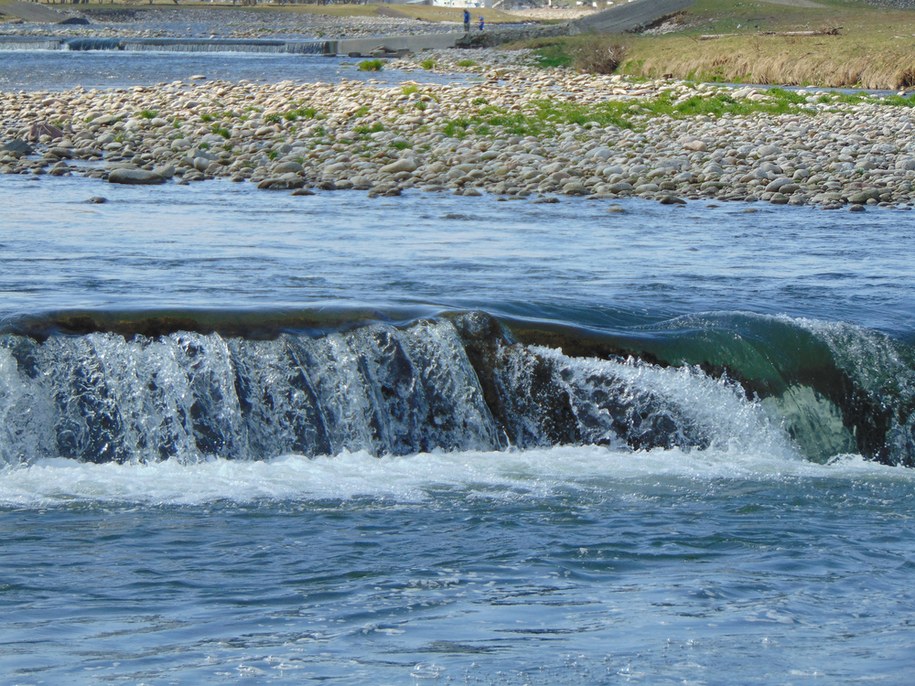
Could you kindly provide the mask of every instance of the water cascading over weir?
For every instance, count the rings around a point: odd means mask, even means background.
[[[213,456],[235,459],[264,459],[291,452],[311,456],[363,450],[376,455],[405,454],[434,450],[488,450],[597,443],[621,450],[749,447],[780,450],[790,442],[808,458],[821,461],[840,453],[857,451],[884,462],[912,465],[915,454],[915,401],[904,385],[892,401],[843,372],[840,359],[825,365],[815,337],[793,331],[790,346],[805,336],[817,360],[815,367],[785,365],[774,378],[763,378],[754,365],[714,368],[709,359],[670,366],[660,350],[643,350],[641,359],[625,352],[632,342],[586,340],[568,332],[545,331],[518,325],[513,333],[489,314],[466,313],[404,323],[353,323],[327,331],[216,331],[139,319],[112,327],[89,322],[63,328],[53,321],[0,335],[0,462],[21,463],[38,456],[57,456],[92,462],[152,461],[171,458],[190,461]],[[747,360],[747,350],[716,353]]]

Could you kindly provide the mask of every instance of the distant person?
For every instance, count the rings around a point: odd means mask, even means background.
[[[469,10],[465,9],[463,13],[463,18],[465,34],[470,32],[470,26],[471,16]]]
[[[479,30],[482,31],[484,30],[484,26],[485,22],[484,23],[484,18],[481,14],[479,17]]]

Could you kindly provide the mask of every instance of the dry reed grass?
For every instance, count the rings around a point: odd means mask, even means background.
[[[893,89],[908,88],[915,84],[915,39],[911,47],[873,49],[851,42],[839,43],[839,37],[795,38],[788,39],[774,36],[757,36],[724,39],[703,42],[691,41],[668,50],[655,50],[647,53],[637,45],[628,45],[630,58],[621,66],[624,73],[652,77],[665,76],[706,81],[796,85],[812,85],[877,89]],[[836,45],[828,45],[828,41],[836,41]]]
[[[779,5],[765,2],[730,2],[726,0],[697,0],[686,17],[689,28],[675,34],[651,37],[629,37],[626,41],[628,58],[621,68],[626,73],[644,76],[670,75],[679,78],[731,82],[892,89],[908,88],[915,84],[915,11],[878,9],[860,0],[818,0],[818,6]],[[699,40],[703,34],[722,34],[714,40]],[[783,35],[803,32],[815,35]]]

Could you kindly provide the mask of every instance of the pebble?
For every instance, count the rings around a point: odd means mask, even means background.
[[[263,83],[189,80],[128,89],[88,91],[78,88],[60,92],[4,92],[0,98],[0,173],[106,176],[113,183],[191,183],[219,177],[281,191],[356,190],[387,198],[413,188],[472,196],[485,193],[537,202],[556,202],[556,195],[583,196],[597,200],[639,196],[675,206],[696,199],[814,205],[826,209],[872,205],[901,208],[915,204],[915,132],[908,109],[875,103],[812,105],[812,112],[800,114],[673,118],[633,114],[633,129],[591,122],[559,124],[547,135],[527,135],[495,123],[477,131],[472,126],[455,129],[455,122],[473,121],[483,107],[508,112],[533,111],[545,92],[576,105],[591,105],[616,99],[631,103],[663,93],[674,99],[696,94],[697,85],[672,81],[631,82],[620,76],[587,75],[532,67],[529,52],[475,50],[474,79],[446,83],[410,82],[409,88],[346,80],[335,83]],[[423,73],[420,62],[432,55],[438,71],[461,72],[465,51],[436,51],[398,60],[391,66]],[[766,98],[764,89],[699,86],[705,96],[726,91],[731,97]]]

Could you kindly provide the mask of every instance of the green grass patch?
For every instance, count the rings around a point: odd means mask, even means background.
[[[226,139],[231,138],[231,134],[229,130],[225,127],[221,127],[217,124],[213,124],[211,128],[211,132],[220,136]]]
[[[474,121],[467,118],[459,118],[447,121],[443,128],[444,136],[462,138],[466,136]]]
[[[567,50],[565,44],[555,43],[534,49],[534,57],[536,65],[543,68],[566,68],[571,67],[573,61],[573,57]]]
[[[357,67],[359,71],[373,72],[382,71],[384,64],[383,60],[378,59],[373,59],[369,60],[364,60],[358,63]]]
[[[371,134],[380,132],[385,130],[384,125],[380,122],[375,122],[370,125],[358,125],[353,128],[354,133],[362,136],[366,136]]]
[[[474,117],[454,119],[446,123],[443,129],[445,135],[462,138],[472,131],[479,135],[487,136],[492,134],[495,128],[512,135],[544,137],[554,135],[561,126],[569,124],[608,126],[616,126],[622,128],[630,128],[631,124],[625,116],[630,103],[609,102],[592,105],[586,105],[548,100],[540,100],[532,103],[532,109],[526,112],[508,111],[502,108],[487,105],[481,108]]]
[[[825,93],[820,95],[817,99],[817,103],[828,105],[848,105],[871,104],[882,106],[911,108],[915,107],[915,94],[905,96],[903,95],[895,95],[879,96],[861,92],[843,93],[838,92],[834,93]]]
[[[915,95],[904,96],[898,95],[891,95],[880,98],[876,97],[871,97],[870,100],[888,106],[915,108]]]
[[[418,93],[419,89],[418,85],[414,84],[407,84],[401,87],[403,95],[407,96]]]
[[[145,109],[140,111],[138,117],[149,120],[158,117],[159,112],[156,110]]]
[[[426,58],[420,62],[420,66],[425,70],[433,70],[436,65],[436,61],[431,58]]]
[[[318,111],[313,107],[301,107],[287,111],[281,116],[288,121],[295,121],[301,119],[315,119],[318,115]]]
[[[504,134],[541,137],[554,136],[564,126],[637,128],[647,119],[664,116],[677,119],[701,116],[748,116],[756,114],[775,115],[804,112],[814,114],[814,108],[806,102],[805,94],[773,88],[764,100],[735,99],[728,92],[712,93],[700,93],[684,98],[675,98],[669,91],[649,99],[609,101],[595,104],[582,104],[546,99],[533,101],[525,111],[511,111],[488,105],[480,107],[472,116],[450,120],[443,126],[443,133],[448,136],[462,138],[471,133],[483,136],[491,135],[498,131]]]
[[[477,61],[470,59],[461,59],[456,62],[458,67],[465,68],[471,68],[477,66]]]

